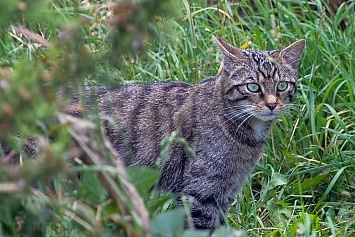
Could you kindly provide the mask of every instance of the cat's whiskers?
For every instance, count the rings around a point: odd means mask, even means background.
[[[299,107],[299,105],[298,104],[288,103],[284,105],[286,106],[284,107]]]
[[[250,118],[254,116],[251,112],[248,117],[243,120],[238,126],[235,132],[235,135],[237,135],[237,133],[241,126]]]
[[[246,116],[250,115],[251,114],[250,111],[241,111],[238,113],[229,113],[228,115],[228,119],[226,121],[225,120],[223,124],[229,123],[230,122],[234,122],[232,121],[236,118],[242,119]]]
[[[300,106],[296,104],[286,104],[284,108],[283,113],[289,115],[294,115],[299,113],[299,108]]]

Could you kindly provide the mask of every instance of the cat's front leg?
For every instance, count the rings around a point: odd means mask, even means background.
[[[194,228],[199,229],[214,229],[216,225],[223,225],[224,223],[224,219],[222,213],[224,213],[224,208],[223,208],[214,201],[201,201],[197,199],[194,199],[193,202],[191,209],[191,215],[193,222]]]
[[[225,213],[226,208],[218,204],[214,201],[210,200],[200,200],[195,197],[189,195],[187,200],[184,205],[189,204],[191,219],[189,219],[187,225],[189,228],[204,229],[209,229],[213,230],[216,225],[222,225],[225,223],[224,218],[222,213]],[[178,206],[184,206],[182,199],[178,198],[176,201]]]

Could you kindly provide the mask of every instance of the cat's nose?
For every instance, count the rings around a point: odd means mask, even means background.
[[[277,105],[277,103],[275,102],[270,102],[272,103],[267,103],[266,105],[271,111],[274,110]]]

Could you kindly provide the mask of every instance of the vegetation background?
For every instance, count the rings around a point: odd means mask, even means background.
[[[159,194],[148,190],[159,177],[159,170],[140,167],[125,169],[105,140],[103,131],[96,120],[74,120],[63,115],[63,103],[56,95],[60,89],[63,98],[71,97],[65,88],[79,88],[84,84],[114,84],[168,81],[181,81],[195,84],[218,71],[219,58],[212,41],[212,34],[219,35],[236,46],[255,49],[273,49],[285,46],[298,39],[305,38],[308,44],[299,64],[299,90],[293,106],[275,125],[260,162],[227,214],[228,227],[217,229],[212,236],[355,236],[355,37],[354,1],[328,1],[324,0],[306,1],[278,0],[230,1],[184,0],[177,2],[159,0],[126,2],[83,0],[0,0],[0,134],[2,150],[0,157],[0,236],[209,236],[203,231],[183,230],[186,210],[172,209],[173,195]],[[162,144],[162,152],[169,148],[169,137]],[[66,162],[68,157],[74,157],[71,163]]]

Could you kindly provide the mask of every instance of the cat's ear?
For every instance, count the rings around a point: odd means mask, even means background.
[[[226,59],[226,57],[233,58],[239,60],[244,60],[245,58],[245,57],[241,49],[238,48],[231,45],[225,41],[221,38],[217,36],[213,35],[213,39],[223,55],[223,58]]]
[[[290,65],[292,68],[297,69],[298,62],[300,57],[303,52],[304,48],[305,48],[306,40],[302,39],[300,40],[299,40],[286,47],[279,52],[279,58],[281,59],[282,63]]]

